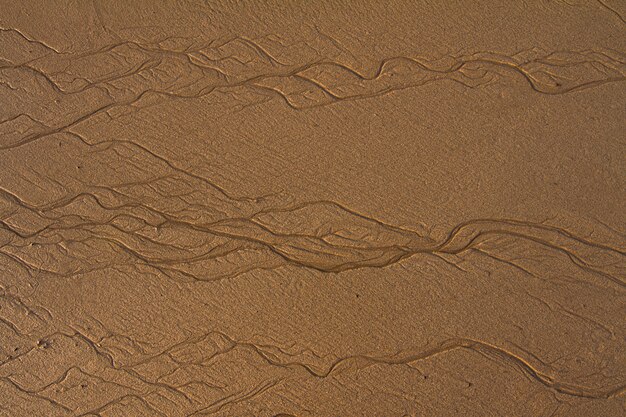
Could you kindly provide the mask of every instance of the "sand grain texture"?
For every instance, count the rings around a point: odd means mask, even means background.
[[[609,417],[626,415],[626,5],[620,0],[460,1],[205,1],[4,1],[0,1],[0,416],[268,416],[471,416]]]

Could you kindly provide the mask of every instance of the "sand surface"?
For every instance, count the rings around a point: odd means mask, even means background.
[[[263,417],[416,416],[474,416],[605,417],[626,416],[626,2],[622,0],[342,1],[0,1],[0,417],[104,416],[259,416]]]

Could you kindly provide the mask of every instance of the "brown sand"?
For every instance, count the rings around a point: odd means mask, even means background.
[[[623,0],[341,1],[225,2],[227,1],[1,1],[0,8],[0,416],[544,416],[623,416],[626,412],[626,4]]]

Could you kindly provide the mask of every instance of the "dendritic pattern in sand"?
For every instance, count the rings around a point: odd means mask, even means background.
[[[0,11],[0,416],[270,416],[622,416],[626,411],[626,6],[619,1],[487,1],[297,2],[120,2],[2,1]]]

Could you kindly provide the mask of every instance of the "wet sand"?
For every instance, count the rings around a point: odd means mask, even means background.
[[[469,1],[115,2],[5,1],[0,1],[0,416],[257,416],[280,417],[331,416],[624,416],[626,410],[626,2],[615,0]]]

